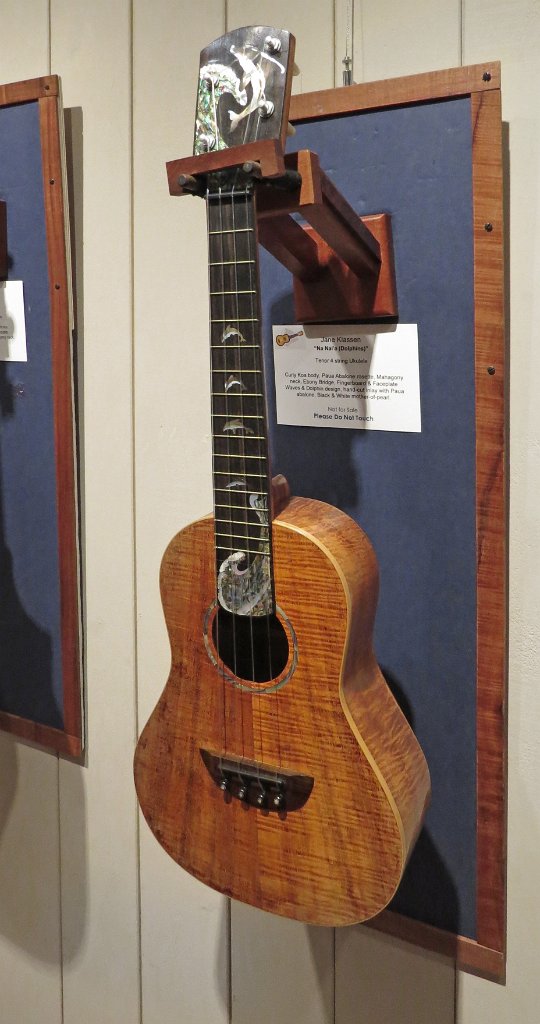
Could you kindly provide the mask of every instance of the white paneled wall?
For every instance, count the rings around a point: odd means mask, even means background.
[[[0,1024],[457,1024],[538,1024],[540,917],[529,892],[540,861],[540,768],[538,670],[540,587],[535,567],[540,538],[536,496],[539,492],[540,410],[536,394],[539,246],[540,109],[536,66],[540,43],[540,6],[532,0],[355,0],[352,21],[354,76],[358,82],[501,57],[503,64],[503,113],[509,123],[510,169],[512,368],[512,419],[509,929],[509,968],[506,988],[454,972],[453,963],[360,928],[340,930],[312,929],[228,901],[187,876],[163,852],[138,817],[131,775],[133,744],[165,681],[170,656],[157,588],[161,554],[173,532],[211,507],[204,204],[168,197],[164,162],[190,152],[198,51],[226,28],[266,21],[292,29],[298,39],[296,92],[340,84],[350,0],[114,0],[0,0],[3,46],[0,79],[6,82],[53,72],[61,74],[68,117],[68,158],[72,183],[82,428],[88,749],[84,767],[0,735]]]

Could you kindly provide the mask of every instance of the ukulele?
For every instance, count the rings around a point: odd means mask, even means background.
[[[203,179],[208,221],[214,513],[189,525],[173,538],[162,559],[160,585],[172,656],[169,680],[136,746],[135,781],[141,809],[157,840],[179,865],[216,890],[260,908],[316,925],[345,925],[376,916],[394,895],[422,821],[429,794],[429,773],[419,744],[385,683],[371,647],[379,578],[374,553],[364,532],[343,512],[317,500],[290,497],[284,478],[270,476],[260,319],[257,249],[256,184],[248,169],[214,170]],[[194,152],[207,154],[263,138],[285,139],[294,39],[289,33],[259,26],[223,35],[201,53]]]

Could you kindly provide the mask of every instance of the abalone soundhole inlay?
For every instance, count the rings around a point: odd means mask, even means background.
[[[212,639],[220,658],[234,676],[257,683],[264,683],[275,679],[283,673],[289,658],[289,640],[286,630],[276,614],[258,617],[235,615],[219,606],[212,624]]]

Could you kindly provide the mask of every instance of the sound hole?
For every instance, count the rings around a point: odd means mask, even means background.
[[[219,606],[212,625],[212,635],[215,646],[221,659],[234,675],[253,682],[268,682],[281,674],[287,665],[289,654],[289,643],[285,629],[276,614],[258,617],[241,616],[230,613]]]

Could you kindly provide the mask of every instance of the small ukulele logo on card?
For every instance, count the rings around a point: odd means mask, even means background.
[[[275,339],[276,344],[281,347],[289,343],[293,339],[304,335],[304,331],[299,331],[292,334],[287,334],[277,335]]]

